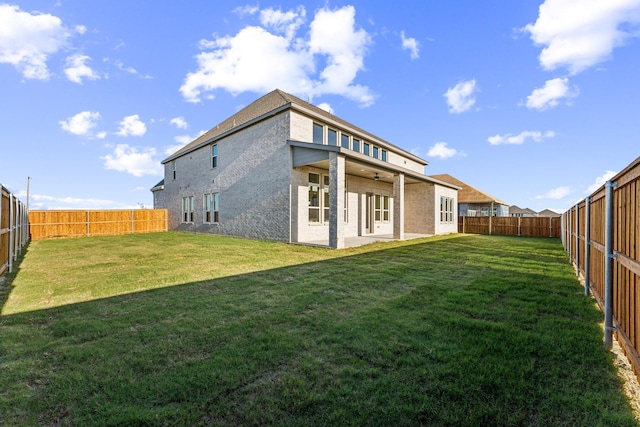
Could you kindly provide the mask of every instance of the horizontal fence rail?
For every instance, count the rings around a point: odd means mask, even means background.
[[[166,209],[134,209],[130,210],[30,210],[29,215],[32,240],[39,240],[82,237],[133,234],[156,232],[163,232],[168,230],[168,213]]]
[[[27,210],[23,203],[19,201],[17,197],[8,191],[5,187],[0,185],[0,275],[7,271],[12,272],[13,266],[29,239],[29,223]]]
[[[604,313],[604,342],[611,347],[612,334],[615,333],[636,374],[640,375],[640,358],[638,349],[640,344],[640,290],[640,218],[640,157],[585,199],[572,207],[562,215],[562,241],[572,263],[576,269],[576,274],[584,278],[585,294],[592,294]]]
[[[520,236],[561,238],[561,217],[488,217],[478,217],[458,216],[458,232],[462,233],[477,234],[503,235]]]

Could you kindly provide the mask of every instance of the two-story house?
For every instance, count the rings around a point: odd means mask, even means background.
[[[407,234],[429,235],[457,232],[457,186],[425,176],[426,161],[305,101],[279,90],[274,90],[231,116],[164,160],[165,177],[153,190],[155,208],[168,208],[170,229],[297,243],[321,244],[334,248],[345,248],[345,239],[354,236],[388,235],[395,239],[404,239]]]

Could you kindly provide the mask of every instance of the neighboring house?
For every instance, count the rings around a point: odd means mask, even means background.
[[[276,89],[255,101],[164,160],[165,176],[153,189],[154,207],[169,209],[169,229],[297,243],[321,244],[336,248],[345,247],[345,237],[387,235],[395,239],[404,239],[406,234],[432,235],[457,232],[457,186],[424,175],[426,161],[305,101]]]
[[[559,217],[562,215],[558,213],[549,209],[544,209],[546,210],[541,211],[536,215],[539,217]]]
[[[432,175],[429,177],[455,185],[461,188],[458,192],[458,216],[509,216],[509,206],[508,204],[461,181],[447,174],[442,174],[438,175]]]
[[[537,217],[538,213],[528,208],[526,208],[522,209],[515,205],[513,205],[509,207],[509,216],[514,217]]]

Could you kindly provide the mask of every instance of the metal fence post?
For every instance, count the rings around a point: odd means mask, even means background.
[[[613,325],[613,260],[615,256],[613,252],[613,188],[617,185],[611,181],[605,182],[605,203],[606,207],[605,222],[605,295],[604,336],[604,341],[609,350],[612,346],[612,334],[615,329]]]
[[[572,222],[571,220],[572,216],[571,214],[573,207],[571,207],[567,215],[568,229],[567,238],[568,236],[568,243],[567,243],[570,262],[573,262],[572,243]]]
[[[576,236],[575,255],[575,262],[576,274],[579,278],[580,267],[579,248],[579,236],[580,236],[579,232],[580,228],[579,217],[579,204],[580,203],[576,204],[575,223]]]
[[[590,291],[590,248],[591,244],[590,237],[590,206],[591,198],[587,197],[585,200],[585,258],[585,296],[588,296]]]
[[[12,272],[13,264],[13,238],[14,230],[13,232],[14,214],[14,205],[13,196],[12,192],[9,195],[9,230],[8,249],[9,247],[8,255],[9,261],[8,268],[10,274]]]

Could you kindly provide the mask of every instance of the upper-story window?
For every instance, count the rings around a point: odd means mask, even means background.
[[[377,160],[379,157],[379,148],[377,146],[373,146],[372,157],[376,158]]]
[[[324,128],[321,124],[314,123],[313,126],[313,143],[318,144],[323,144],[324,142]]]
[[[363,143],[363,154],[366,155],[370,155],[370,144],[366,143]]]
[[[353,151],[360,152],[360,140],[353,138],[353,142],[352,147]]]
[[[381,160],[386,162],[388,157],[387,150],[383,149],[381,151]]]
[[[213,169],[217,167],[218,159],[218,153],[217,144],[215,144],[211,146],[211,150],[212,162],[211,164]]]
[[[176,179],[177,171],[177,165],[175,159],[172,163],[172,173],[173,179]]]
[[[337,131],[332,129],[328,129],[328,145],[336,146],[338,145],[337,136]]]
[[[350,138],[349,136],[345,134],[341,134],[341,147],[349,149],[350,147]]]

